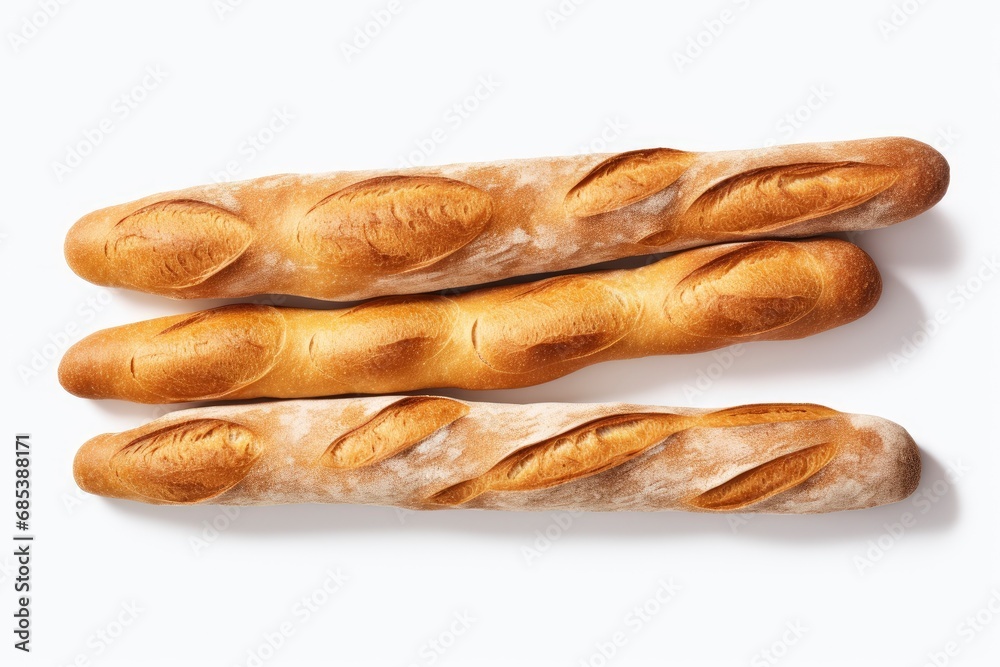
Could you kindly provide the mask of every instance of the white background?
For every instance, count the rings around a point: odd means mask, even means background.
[[[0,547],[0,663],[52,665],[242,665],[286,621],[293,631],[277,651],[263,650],[265,665],[665,665],[766,665],[772,648],[783,665],[922,665],[954,641],[948,664],[992,665],[1000,652],[1000,582],[996,356],[998,280],[977,282],[1000,246],[995,209],[998,137],[996,3],[868,0],[674,3],[591,0],[553,24],[558,2],[403,1],[389,24],[349,61],[342,48],[385,2],[246,1],[227,12],[211,0],[67,3],[46,21],[37,0],[9,0],[2,9],[2,205],[0,247],[5,310],[0,490],[13,488],[13,433],[30,431],[34,445],[33,653],[12,650],[12,557]],[[64,264],[60,245],[67,227],[92,209],[214,179],[232,161],[243,178],[285,172],[394,167],[439,125],[447,134],[426,160],[441,163],[665,146],[693,150],[744,148],[766,144],[902,134],[937,144],[952,164],[952,188],[938,208],[914,220],[856,237],[884,271],[885,295],[868,318],[799,342],[749,344],[728,369],[712,354],[606,363],[529,390],[478,393],[484,401],[618,401],[719,406],[765,401],[806,401],[888,417],[906,426],[925,452],[925,476],[917,500],[852,514],[749,518],[675,514],[566,516],[460,512],[404,515],[388,508],[309,506],[245,509],[232,521],[214,507],[152,507],[85,496],[73,484],[70,462],[78,445],[97,433],[133,427],[162,413],[162,407],[78,400],[59,389],[54,371],[67,339],[124,322],[211,306],[99,288],[77,278]],[[293,609],[338,569],[350,579],[305,619]],[[55,167],[107,117],[112,130],[67,174]],[[460,124],[444,120],[448,109],[474,93],[481,76],[499,83]],[[730,21],[682,68],[674,58],[725,10]],[[295,117],[252,157],[246,139],[267,128],[276,109]],[[631,613],[656,595],[662,579],[681,589],[639,623]],[[0,491],[0,540],[13,532],[13,494]],[[134,602],[141,611],[120,633],[116,619]],[[449,635],[457,613],[474,619],[460,636]],[[609,659],[599,652],[618,632],[625,641]],[[928,336],[920,332],[938,310],[947,320]],[[139,91],[147,67],[167,73]],[[908,511],[916,522],[901,533],[892,526]],[[984,625],[973,631],[965,619],[983,610]],[[976,289],[971,299],[959,296],[958,285]],[[781,120],[799,111],[798,128]]]

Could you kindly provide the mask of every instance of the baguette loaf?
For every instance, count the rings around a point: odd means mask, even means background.
[[[288,401],[178,411],[131,431],[99,436],[86,443],[75,456],[74,475],[81,488],[94,494],[160,504],[223,504],[346,503],[392,505],[414,509],[461,508],[512,510],[683,510],[709,512],[813,513],[863,508],[901,500],[914,491],[920,476],[920,456],[912,439],[899,425],[874,417],[844,414],[821,406],[801,404],[754,405],[715,411],[614,404],[583,405],[567,404],[510,405],[467,402],[430,396],[390,396],[332,400]]]
[[[931,147],[907,138],[886,138],[713,153],[652,149],[621,153],[420,168],[397,172],[369,171],[308,176],[286,175],[159,194],[87,215],[72,227],[65,241],[65,256],[75,272],[92,282],[181,298],[241,297],[266,292],[339,300],[416,293],[484,283],[510,277],[562,270],[619,258],[764,237],[798,237],[887,226],[924,212],[943,196],[950,176],[947,161]]]
[[[714,246],[682,252],[645,267],[561,276],[527,284],[483,289],[452,297],[384,298],[341,310],[285,309],[259,305],[233,305],[192,314],[165,317],[97,332],[70,347],[61,362],[58,377],[67,391],[86,398],[118,398],[155,404],[221,398],[281,397],[286,398],[362,393],[387,393],[448,386],[476,389],[514,388],[545,382],[598,361],[710,350],[738,342],[802,338],[851,321],[871,310],[880,295],[881,281],[874,263],[862,250],[845,241],[823,238],[795,242],[763,241]]]

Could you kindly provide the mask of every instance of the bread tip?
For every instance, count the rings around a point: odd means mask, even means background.
[[[911,140],[919,147],[923,154],[925,160],[928,164],[930,171],[934,172],[938,180],[946,188],[948,184],[950,175],[950,164],[941,150],[930,144],[916,140]]]
[[[914,439],[904,427],[892,421],[883,418],[871,417],[881,425],[877,429],[883,440],[885,448],[893,454],[890,473],[894,483],[894,492],[890,491],[892,497],[886,502],[899,502],[911,496],[918,488],[921,480],[923,464],[920,450]]]
[[[106,363],[106,355],[101,353],[103,346],[95,340],[96,334],[86,337],[69,347],[61,359],[57,370],[57,374],[60,385],[68,392],[76,396],[84,398],[103,398],[103,392],[98,391],[99,383],[95,381],[98,377],[102,368]]]
[[[100,267],[104,265],[105,259],[97,254],[103,249],[103,237],[99,231],[101,220],[105,218],[104,210],[99,210],[83,216],[70,227],[66,234],[63,245],[63,253],[67,264],[73,272],[83,279],[96,284],[105,284],[101,279]]]
[[[892,139],[905,147],[903,154],[910,169],[910,192],[912,192],[914,209],[911,215],[917,215],[936,205],[946,195],[950,182],[950,164],[942,152],[930,144],[909,137],[896,137]]]
[[[871,415],[855,414],[850,416],[851,424],[858,430],[868,434],[879,442],[886,461],[883,468],[884,476],[883,499],[879,504],[898,502],[906,499],[916,491],[920,483],[923,465],[920,449],[911,435],[903,426],[888,419]]]
[[[824,257],[823,263],[829,267],[827,274],[827,283],[831,297],[839,304],[837,312],[842,324],[862,317],[870,312],[877,304],[881,297],[883,285],[881,275],[873,258],[862,248],[849,241],[833,237],[818,237],[802,242],[813,249],[814,255]]]
[[[911,496],[917,489],[921,481],[923,465],[920,448],[910,434],[904,427],[889,420],[884,420],[897,431],[901,443],[899,457],[900,462],[901,500]]]
[[[92,483],[92,473],[100,474],[99,466],[93,465],[93,461],[101,449],[101,445],[114,434],[106,433],[94,437],[86,441],[75,454],[72,467],[74,480],[78,487],[85,492],[99,495],[102,485]]]
[[[69,229],[64,239],[63,246],[63,253],[67,264],[74,273],[81,277],[85,277],[81,273],[80,267],[82,263],[81,260],[82,249],[77,241],[75,231],[79,221]]]
[[[854,246],[859,256],[857,273],[860,286],[860,297],[858,303],[861,315],[869,313],[878,303],[882,295],[883,285],[881,274],[874,260],[868,253],[858,246]]]

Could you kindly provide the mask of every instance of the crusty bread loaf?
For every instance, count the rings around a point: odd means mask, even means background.
[[[582,266],[618,258],[763,237],[797,237],[886,226],[924,212],[944,195],[950,174],[946,160],[930,146],[905,138],[885,138],[712,153],[651,149],[622,153],[432,167],[393,172],[371,171],[308,176],[286,175],[160,194],[86,215],[70,230],[65,243],[66,258],[75,272],[92,282],[182,298],[238,297],[264,293],[292,294],[325,299],[345,300],[424,292]]]
[[[795,242],[765,241],[713,246],[682,252],[642,268],[561,276],[532,283],[472,291],[455,297],[385,298],[342,310],[283,309],[259,305],[234,305],[198,313],[160,318],[97,332],[68,349],[58,373],[64,387],[78,396],[159,403],[221,398],[281,397],[286,398],[362,393],[386,393],[449,386],[477,389],[513,388],[545,382],[597,361],[710,350],[738,342],[800,338],[849,322],[871,310],[880,295],[881,281],[874,263],[862,250],[845,241],[823,238]]]
[[[715,411],[614,404],[555,404],[515,405],[474,403],[432,396],[388,397],[272,402],[177,411],[131,431],[99,436],[86,443],[75,457],[74,474],[79,486],[90,493],[151,503],[178,504],[210,503],[252,505],[317,502],[392,505],[415,509],[460,508],[516,510],[682,510],[712,512],[812,513],[863,508],[901,500],[914,491],[920,476],[920,456],[913,441],[902,427],[877,417],[844,414],[821,406],[802,404],[754,405]]]

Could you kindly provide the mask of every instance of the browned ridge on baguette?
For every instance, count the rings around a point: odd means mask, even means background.
[[[920,474],[920,455],[908,433],[894,423],[874,417],[846,414],[811,404],[754,405],[713,411],[616,404],[581,405],[565,404],[505,405],[468,402],[432,396],[393,396],[333,400],[287,401],[177,411],[131,431],[99,436],[86,443],[75,456],[74,475],[80,487],[91,493],[157,504],[208,503],[250,505],[314,502],[394,505],[415,509],[467,508],[513,510],[598,510],[803,513],[856,509],[902,500],[915,490]]]
[[[661,148],[622,153],[441,166],[399,171],[344,172],[314,176],[284,175],[159,194],[89,214],[76,223],[66,236],[65,255],[74,272],[92,282],[181,298],[217,298],[279,293],[335,300],[354,300],[393,294],[407,294],[480,284],[514,276],[562,270],[630,256],[766,237],[798,237],[882,227],[910,218],[932,207],[948,189],[949,167],[943,156],[928,145],[907,138],[884,138],[700,154]]]
[[[481,289],[449,298],[440,296],[381,299],[343,310],[286,309],[260,305],[234,305],[192,314],[165,317],[97,332],[70,347],[59,366],[59,378],[65,389],[79,396],[162,403],[222,398],[280,397],[287,398],[362,393],[387,393],[448,386],[476,389],[521,387],[548,381],[599,361],[710,350],[739,342],[801,338],[850,322],[867,313],[880,297],[881,279],[870,257],[847,241],[822,238],[799,241],[762,241],[706,247],[683,252],[641,268],[561,276],[527,284]]]

